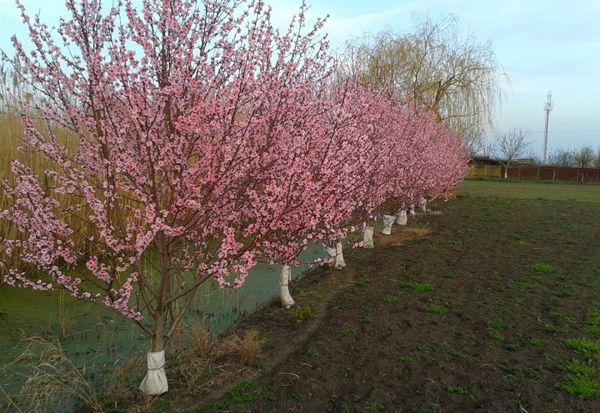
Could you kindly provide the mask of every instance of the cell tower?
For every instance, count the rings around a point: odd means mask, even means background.
[[[548,91],[547,96],[547,101],[544,106],[545,114],[545,120],[544,141],[543,164],[546,164],[547,160],[547,150],[548,134],[549,116],[550,112],[553,108],[552,95],[551,91]]]

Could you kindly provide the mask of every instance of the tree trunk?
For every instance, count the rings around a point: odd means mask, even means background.
[[[363,230],[363,248],[374,248],[373,236],[374,232],[374,227],[370,226],[365,226]]]
[[[338,242],[336,245],[336,255],[335,268],[339,269],[347,267],[346,266],[346,265],[343,254],[343,246],[342,242]]]
[[[324,249],[330,257],[335,259],[334,264],[334,269],[341,269],[346,266],[345,261],[343,255],[343,247],[341,242],[337,242],[335,247],[331,247],[325,244],[323,244]]]
[[[291,279],[291,267],[288,265],[283,265],[281,270],[280,285],[280,297],[281,305],[285,308],[289,308],[296,303],[291,296],[289,290],[289,283]]]
[[[387,235],[391,235],[391,232],[393,224],[396,219],[397,218],[393,215],[383,215],[383,225],[384,227],[382,231],[382,234]]]
[[[407,211],[403,209],[401,210],[399,210],[397,214],[397,218],[396,223],[399,225],[403,226],[407,225],[407,218],[408,220]]]
[[[142,392],[148,395],[159,395],[168,391],[168,383],[165,370],[165,356],[164,349],[165,345],[164,334],[164,311],[158,308],[154,314],[154,331],[151,340],[151,348],[149,353],[147,353],[147,372],[139,387]]]
[[[426,213],[427,211],[427,200],[425,197],[421,196],[419,202],[419,206],[423,213]]]
[[[504,179],[508,179],[508,164],[506,164],[504,170]]]

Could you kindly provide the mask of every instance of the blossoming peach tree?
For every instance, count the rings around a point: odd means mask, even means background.
[[[19,4],[35,50],[28,54],[18,39],[12,39],[27,76],[48,104],[28,110],[44,121],[43,125],[24,114],[24,148],[38,152],[52,165],[40,176],[16,159],[12,165],[13,179],[2,181],[3,194],[12,206],[0,213],[0,218],[17,224],[20,236],[2,240],[3,255],[17,257],[20,265],[2,268],[4,284],[43,290],[63,287],[74,297],[106,306],[133,320],[150,338],[149,371],[140,388],[146,393],[159,395],[168,389],[163,367],[165,343],[181,322],[200,285],[212,277],[223,286],[241,286],[261,249],[270,249],[265,239],[291,217],[286,197],[302,187],[277,179],[282,169],[295,166],[288,161],[301,154],[288,142],[307,130],[301,119],[320,82],[326,82],[330,72],[326,41],[317,37],[321,21],[305,35],[303,13],[281,34],[271,27],[270,12],[261,1],[251,2],[241,12],[237,1],[146,0],[138,11],[129,0],[120,2],[104,13],[99,0],[66,1],[72,18],[61,21],[55,33],[36,17],[31,18]],[[74,217],[92,227],[92,235],[82,234],[72,222]],[[157,263],[157,275],[144,270],[141,264],[149,258]],[[57,138],[56,130],[65,130],[70,143]]]
[[[306,29],[304,4],[288,29],[280,32],[272,27],[270,11],[262,1],[216,0],[143,0],[139,11],[130,0],[121,0],[105,11],[98,0],[65,1],[71,16],[52,30],[18,3],[34,47],[29,53],[17,38],[12,39],[26,77],[41,97],[33,108],[25,101],[23,150],[38,152],[49,165],[41,174],[17,159],[12,164],[12,176],[2,181],[1,193],[11,204],[0,216],[18,228],[17,237],[3,237],[0,246],[0,279],[3,284],[39,290],[64,289],[76,298],[105,306],[134,321],[149,336],[148,371],[140,387],[146,394],[160,394],[168,391],[164,352],[166,343],[181,323],[201,284],[213,278],[222,286],[240,287],[259,258],[289,264],[309,241],[338,242],[350,227],[394,194],[385,187],[403,160],[395,131],[404,121],[388,122],[399,112],[390,101],[349,81],[341,82],[333,76],[334,62],[329,53],[326,39],[319,35],[323,20]],[[445,181],[442,163],[427,190],[432,191]],[[397,179],[396,191],[408,189],[407,178]],[[419,157],[420,147],[405,145],[412,157]],[[157,271],[147,271],[145,262],[153,262]],[[420,173],[417,167],[404,173]]]

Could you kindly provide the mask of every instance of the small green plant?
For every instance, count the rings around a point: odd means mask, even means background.
[[[373,310],[371,307],[367,307],[364,311],[361,321],[363,324],[367,325],[372,323],[373,317]]]
[[[461,333],[460,334],[462,339],[468,342],[474,342],[478,339],[477,338],[473,333],[463,332]]]
[[[520,291],[524,291],[529,290],[534,288],[534,284],[532,282],[525,280],[518,280],[514,285],[516,289]]]
[[[367,410],[370,412],[383,412],[385,409],[384,405],[378,402],[374,401],[369,401],[366,406]]]
[[[424,357],[421,354],[417,353],[408,353],[400,357],[401,361],[405,363],[406,364],[416,364],[420,363],[424,361]]]
[[[346,324],[340,328],[339,332],[340,336],[344,337],[348,337],[352,335],[353,333],[353,331],[351,327],[347,324]]]
[[[395,295],[388,295],[385,299],[385,303],[389,305],[397,304],[401,302],[401,300],[399,296]]]
[[[547,275],[553,274],[556,270],[552,265],[540,263],[534,263],[531,267],[534,271],[542,274]]]
[[[370,281],[364,278],[360,278],[355,281],[355,285],[360,288],[364,288],[368,287]]]
[[[533,338],[529,340],[529,344],[536,347],[543,347],[547,345],[547,341],[537,338]]]
[[[306,351],[307,358],[308,357],[314,359],[316,359],[320,357],[320,352],[319,354],[316,350],[310,349]]]
[[[407,284],[408,288],[409,288],[418,293],[422,293],[429,292],[433,290],[433,288],[431,285],[414,282],[410,282]]]
[[[453,394],[467,394],[468,392],[469,391],[465,388],[460,386],[449,386],[447,389],[448,393]]]
[[[262,386],[251,380],[248,380],[243,382],[229,393],[230,396],[234,403],[239,404],[244,404],[260,400],[267,401],[275,401],[276,399],[273,393]]]
[[[290,312],[290,316],[291,320],[298,323],[307,321],[313,318],[313,309],[309,306],[301,306],[295,308]]]
[[[172,401],[170,400],[163,399],[159,399],[153,402],[153,410],[158,413],[160,413],[167,412],[172,406]]]
[[[443,306],[434,304],[431,304],[427,309],[426,311],[431,314],[440,315],[444,315],[448,313],[449,309]]]
[[[208,408],[211,410],[219,410],[217,411],[227,410],[230,406],[230,402],[227,400],[218,400],[220,401],[215,401],[211,403],[209,403]]]
[[[487,323],[488,328],[496,330],[504,330],[508,328],[509,326],[506,322],[500,319],[492,319],[494,320],[489,320]]]
[[[564,342],[566,346],[575,351],[586,356],[591,357],[597,361],[600,361],[600,342],[592,340],[584,339],[565,339]]]

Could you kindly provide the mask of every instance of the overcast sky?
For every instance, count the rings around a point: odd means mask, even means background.
[[[327,0],[309,0],[309,18],[330,16],[324,31],[329,33],[333,47],[341,47],[346,40],[367,33],[390,29],[398,33],[407,33],[414,27],[416,19],[428,13],[434,19],[452,13],[460,19],[464,34],[470,32],[481,42],[491,41],[498,60],[512,82],[507,88],[506,97],[496,116],[497,129],[501,131],[520,126],[529,130],[533,150],[541,155],[543,143],[544,115],[543,107],[549,90],[553,93],[554,109],[550,115],[549,151],[558,147],[574,148],[586,144],[595,149],[600,145],[600,0],[526,0],[486,2],[478,0]],[[15,33],[21,38],[26,38],[12,0],[0,0],[0,49],[11,51],[9,37]],[[40,11],[45,21],[55,25],[58,16],[64,13],[64,2],[60,0],[21,0],[31,11]],[[299,7],[299,0],[266,0],[273,8],[274,21],[283,27]]]

